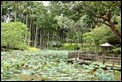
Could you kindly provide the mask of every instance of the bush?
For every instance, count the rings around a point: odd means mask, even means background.
[[[113,48],[112,51],[114,54],[121,54],[121,47],[115,47],[117,48]]]
[[[114,42],[119,43],[116,41],[120,41],[119,40],[117,37],[110,28],[104,25],[102,25],[102,26],[94,28],[91,32],[87,32],[83,34],[83,41],[87,43],[93,43],[98,46],[100,46],[100,44],[107,42]]]
[[[65,44],[67,43],[63,44],[63,48],[67,50],[79,50],[81,48],[76,44],[67,44],[69,43]]]
[[[24,24],[20,22],[14,22],[4,23],[5,22],[1,23],[1,46],[6,46],[6,48],[11,49],[26,49],[27,47],[26,42],[27,44],[27,39],[29,35],[28,29],[25,24]]]

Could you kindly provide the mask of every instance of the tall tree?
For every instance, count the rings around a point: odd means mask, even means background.
[[[121,42],[121,34],[120,32],[116,27],[113,21],[111,20],[114,20],[115,16],[120,16],[121,8],[121,2],[119,1],[94,1],[96,2],[92,1],[80,1],[78,5],[77,3],[77,6],[73,7],[79,11],[81,11],[81,13],[84,13],[92,17],[96,23],[97,22],[102,23],[110,27],[113,32],[117,35]],[[98,20],[95,20],[96,17]]]

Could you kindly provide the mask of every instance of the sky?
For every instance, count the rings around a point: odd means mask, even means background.
[[[48,6],[49,5],[49,1],[42,1],[45,6]]]

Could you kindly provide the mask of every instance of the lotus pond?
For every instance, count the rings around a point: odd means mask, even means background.
[[[67,62],[68,52],[69,51],[61,51],[43,50],[43,51],[41,50],[33,52],[27,51],[22,51],[18,50],[14,51],[13,50],[8,52],[1,51],[1,80],[4,81],[121,81],[121,72],[116,70],[112,70],[111,68],[108,68],[108,70],[104,70],[100,67],[105,66],[101,64],[98,66],[93,65],[95,64],[85,65],[81,65],[75,62],[72,64]]]

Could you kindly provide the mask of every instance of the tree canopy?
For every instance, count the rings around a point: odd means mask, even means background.
[[[42,48],[47,47],[47,44],[51,41],[57,41],[66,42],[70,40],[70,42],[82,42],[82,34],[92,31],[94,28],[101,27],[104,25],[107,25],[105,26],[107,29],[107,26],[109,27],[117,37],[113,37],[119,39],[119,42],[121,42],[121,1],[49,1],[49,5],[45,6],[42,1],[1,1],[1,21],[4,22],[8,23],[9,22],[21,22],[25,24],[26,24],[27,27],[31,34],[31,35],[28,39],[30,40],[28,44],[29,45]],[[111,33],[110,36],[112,35]]]

